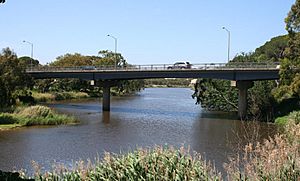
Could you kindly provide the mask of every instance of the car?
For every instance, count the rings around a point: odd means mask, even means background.
[[[191,64],[188,62],[175,62],[172,66],[168,66],[167,69],[190,69],[191,68]]]

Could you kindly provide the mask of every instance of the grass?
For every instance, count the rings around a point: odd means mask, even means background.
[[[37,106],[24,107],[20,107],[16,109],[13,113],[0,113],[0,125],[3,129],[4,127],[9,128],[9,127],[13,128],[17,126],[23,126],[44,125],[52,125],[69,124],[74,123],[77,121],[72,117],[68,117],[70,116],[55,113],[54,111],[49,108],[45,106],[35,105]]]
[[[86,93],[82,92],[59,92],[45,93],[33,92],[32,96],[33,96],[35,101],[40,102],[47,102],[60,100],[75,99],[80,99],[87,98],[91,97]]]
[[[35,179],[40,180],[114,180],[176,180],[221,180],[221,175],[209,164],[203,160],[199,154],[191,155],[188,150],[183,148],[177,149],[170,147],[164,147],[158,146],[152,149],[140,149],[123,155],[106,153],[102,160],[97,159],[93,165],[89,160],[86,164],[82,161],[77,162],[71,169],[63,165],[57,165],[53,167],[53,170],[45,173],[41,173],[41,168],[37,163],[33,162],[33,165],[35,169]]]

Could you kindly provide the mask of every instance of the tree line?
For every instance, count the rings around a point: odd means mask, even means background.
[[[248,91],[248,119],[267,120],[273,120],[275,117],[284,115],[294,110],[298,110],[300,107],[300,30],[300,0],[296,0],[290,11],[285,19],[287,35],[275,37],[257,49],[253,52],[245,53],[241,53],[235,56],[229,63],[244,62],[280,62],[280,81],[258,81],[254,82],[254,86]],[[196,103],[199,103],[203,107],[210,110],[237,111],[238,90],[230,85],[230,81],[222,80],[200,79],[193,96],[197,99]]]
[[[57,57],[56,60],[49,64],[45,65],[41,65],[38,60],[31,59],[30,57],[19,57],[9,48],[4,48],[0,54],[0,110],[15,105],[19,101],[26,103],[33,101],[32,95],[32,91],[43,92],[41,93],[52,92],[63,92],[67,91],[84,92],[88,93],[91,96],[99,97],[102,93],[101,80],[96,80],[94,85],[90,84],[89,80],[73,79],[49,79],[35,80],[26,73],[26,69],[30,66],[57,66],[61,67],[80,66],[130,66],[121,54],[116,54],[110,51],[105,50],[99,51],[98,56],[86,56],[78,53],[72,54],[67,53],[67,54]],[[144,86],[144,80],[123,80],[118,83],[117,86],[112,88],[112,93],[118,95],[122,95],[134,93],[141,90]]]

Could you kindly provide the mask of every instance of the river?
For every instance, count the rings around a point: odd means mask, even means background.
[[[59,112],[72,115],[80,120],[80,125],[34,127],[24,128],[0,132],[0,170],[7,171],[24,168],[30,173],[32,172],[31,160],[38,162],[45,169],[49,169],[54,161],[69,165],[75,161],[82,160],[93,159],[98,156],[102,156],[105,151],[117,153],[123,153],[138,147],[152,147],[155,145],[172,145],[176,147],[182,146],[189,147],[193,150],[203,154],[205,158],[213,162],[218,169],[222,171],[222,164],[227,161],[228,154],[236,153],[236,149],[254,135],[260,135],[261,139],[266,137],[274,131],[274,126],[266,123],[250,124],[251,129],[246,129],[245,123],[234,119],[235,117],[226,113],[204,111],[199,105],[195,105],[195,100],[191,99],[192,90],[185,88],[148,88],[136,95],[125,97],[113,97],[111,100],[111,112],[103,115],[101,101],[97,99],[78,101],[68,101],[49,104],[49,106]],[[257,134],[251,134],[255,127],[259,127]]]

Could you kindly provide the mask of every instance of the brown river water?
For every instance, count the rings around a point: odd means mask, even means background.
[[[39,163],[45,170],[49,169],[54,162],[63,163],[70,166],[74,161],[91,159],[92,160],[96,157],[101,157],[105,151],[117,153],[124,153],[139,147],[152,147],[156,145],[172,145],[176,147],[184,146],[202,154],[207,159],[214,163],[217,169],[223,172],[222,166],[227,160],[228,155],[236,153],[236,148],[245,143],[254,135],[260,135],[261,139],[274,134],[275,126],[271,124],[264,123],[245,125],[246,123],[235,119],[235,116],[219,112],[212,112],[204,111],[199,105],[195,105],[195,101],[191,97],[193,91],[187,88],[148,88],[136,95],[127,97],[113,97],[111,100],[111,112],[103,114],[101,100],[97,99],[76,101],[67,101],[48,104],[57,111],[74,116],[80,120],[80,124],[76,125],[36,127],[23,128],[0,132],[0,170],[7,171],[18,170],[23,168],[32,173],[31,161],[33,160]],[[259,127],[258,131],[254,134],[252,131]],[[248,126],[252,128],[247,129]]]

